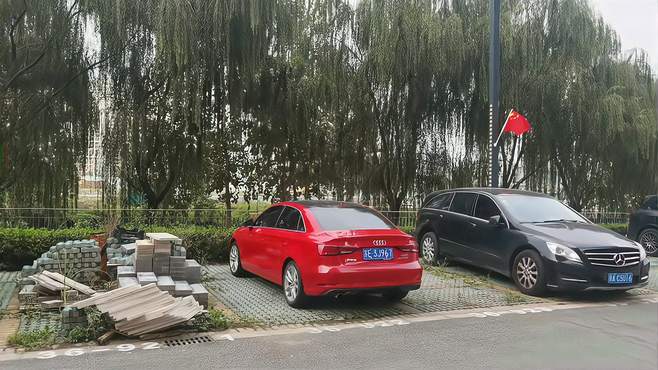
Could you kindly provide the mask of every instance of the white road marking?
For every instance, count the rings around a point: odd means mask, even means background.
[[[227,344],[236,340],[265,336],[297,334],[305,333],[316,334],[334,332],[349,329],[361,329],[386,328],[414,323],[420,323],[431,321],[458,319],[474,319],[495,318],[504,315],[514,314],[518,315],[537,314],[561,310],[567,310],[585,308],[627,306],[628,302],[613,302],[609,303],[564,303],[546,304],[538,306],[512,308],[508,307],[499,309],[491,308],[476,310],[464,310],[465,312],[419,314],[408,316],[403,319],[378,319],[325,326],[317,325],[298,328],[287,328],[250,331],[242,331],[232,330],[228,333],[220,333],[214,334],[215,339],[225,340]],[[161,343],[155,342],[121,343],[115,346],[97,347],[83,347],[36,352],[18,353],[10,353],[0,356],[0,361],[30,358],[46,360],[61,356],[77,357],[86,354],[90,355],[101,352],[130,352],[136,350],[149,350],[161,348]],[[658,296],[633,299],[630,303],[637,304],[658,303]]]

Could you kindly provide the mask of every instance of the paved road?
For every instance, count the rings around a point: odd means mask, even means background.
[[[658,304],[647,303],[624,306],[586,308],[518,315],[505,315],[497,317],[454,319],[410,324],[401,326],[347,329],[338,332],[304,333],[238,339],[146,351],[89,353],[76,357],[61,356],[47,360],[36,359],[0,362],[0,369],[144,369],[249,368],[384,368],[541,369],[573,368],[608,369],[658,369]]]

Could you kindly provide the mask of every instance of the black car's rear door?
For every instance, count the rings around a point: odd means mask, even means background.
[[[473,231],[476,225],[472,216],[475,203],[477,198],[477,194],[468,192],[456,192],[451,203],[450,210],[445,216],[445,228],[441,235],[446,239],[446,253],[463,260],[470,262],[475,262],[477,257],[473,249],[474,240]]]
[[[439,240],[439,246],[442,254],[450,254],[451,250],[451,246],[444,242],[446,237],[443,233],[447,233],[446,216],[450,213],[448,212],[452,199],[454,193],[444,193],[438,195],[429,201],[423,208],[421,212],[421,216],[420,225],[427,221],[436,233],[436,235]]]

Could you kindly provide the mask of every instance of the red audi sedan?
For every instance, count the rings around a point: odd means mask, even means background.
[[[371,208],[352,203],[329,201],[297,201],[280,203],[270,207],[253,221],[249,220],[235,231],[230,242],[229,263],[231,274],[242,277],[247,271],[282,286],[287,303],[294,307],[303,307],[309,296],[315,296],[356,292],[377,292],[394,301],[404,298],[409,291],[420,288],[422,270],[418,258],[418,245],[413,237],[401,231],[382,215]]]

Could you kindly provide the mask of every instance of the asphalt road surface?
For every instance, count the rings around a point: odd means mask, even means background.
[[[658,305],[653,303],[622,306],[573,309],[522,315],[507,315],[496,317],[455,319],[415,323],[399,326],[346,329],[338,332],[302,333],[227,340],[147,351],[88,353],[75,357],[60,356],[46,360],[30,359],[0,362],[1,369],[160,369],[255,368],[381,368],[545,369],[658,369]]]

